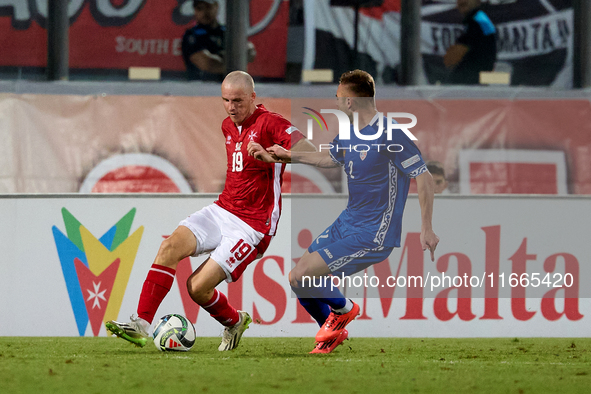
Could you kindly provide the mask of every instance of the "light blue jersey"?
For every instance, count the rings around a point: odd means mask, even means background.
[[[368,136],[377,134],[380,120],[384,126],[382,135],[375,140],[368,141],[360,139],[354,132],[351,125],[351,140],[340,140],[338,135],[333,141],[330,153],[332,159],[343,167],[347,175],[349,198],[347,206],[338,219],[340,224],[365,233],[366,240],[378,247],[400,247],[402,218],[411,179],[427,171],[426,166],[416,145],[403,131],[395,128],[392,132],[392,140],[387,140],[387,118],[376,115],[369,125],[358,131],[363,135]]]
[[[320,235],[316,238],[308,248],[308,253],[318,253],[333,275],[351,275],[388,258],[394,247],[400,247],[401,235],[402,217],[411,179],[427,171],[426,166],[417,147],[404,132],[398,129],[392,130],[391,140],[388,140],[386,123],[387,118],[376,115],[369,124],[358,132],[363,136],[376,136],[381,122],[383,131],[381,136],[367,140],[360,139],[351,127],[349,140],[342,140],[337,136],[333,141],[329,152],[334,161],[343,166],[348,178],[349,201],[346,208],[332,224]],[[301,286],[291,287],[304,307],[322,327],[329,315],[330,310],[335,311],[346,306],[346,299],[338,288],[323,286],[316,288],[310,284],[306,287],[302,281]]]

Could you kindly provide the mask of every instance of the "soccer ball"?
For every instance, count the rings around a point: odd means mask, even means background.
[[[196,335],[195,329],[192,323],[187,320],[184,316],[177,314],[170,314],[161,318],[157,324],[153,332],[154,345],[161,351],[189,351],[195,343]]]

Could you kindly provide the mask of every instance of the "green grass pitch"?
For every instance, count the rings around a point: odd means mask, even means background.
[[[0,337],[0,393],[66,393],[70,394],[159,393],[342,393],[591,393],[591,339],[504,338],[480,339],[352,338],[329,355],[308,355],[314,344],[312,338],[252,338],[245,336],[238,348],[230,352],[217,352],[219,338],[198,338],[192,351],[184,353],[161,353],[151,343],[142,349],[115,338]]]

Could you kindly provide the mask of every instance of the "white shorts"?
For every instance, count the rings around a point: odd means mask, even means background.
[[[196,212],[180,222],[178,226],[184,226],[191,230],[197,239],[197,248],[194,257],[204,254],[209,253],[211,258],[219,264],[226,274],[226,282],[232,282],[238,279],[248,264],[249,264],[263,253],[262,247],[268,246],[268,242],[260,242],[269,236],[257,231],[233,214],[214,203]],[[256,247],[261,244],[261,248]]]

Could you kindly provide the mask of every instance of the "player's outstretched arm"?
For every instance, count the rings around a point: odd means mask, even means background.
[[[283,162],[301,163],[326,168],[339,166],[334,162],[327,151],[317,151],[314,145],[308,140],[304,138],[300,140],[293,146],[291,150],[287,150],[278,145],[267,148],[267,151],[275,157],[281,158]]]
[[[432,218],[434,194],[434,183],[431,173],[427,171],[416,177],[417,186],[421,211],[421,218],[422,222],[420,239],[423,250],[430,249],[431,259],[434,262],[434,253],[438,243],[439,243],[439,237],[434,232],[432,228]]]
[[[276,145],[270,147],[266,149],[267,152],[274,158],[275,158],[280,161],[286,163],[291,163],[292,159],[292,151],[286,149],[281,146],[276,144]]]
[[[292,163],[292,152],[296,155],[306,152],[311,153],[315,153],[317,148],[305,138],[300,140],[293,145],[292,150],[288,150],[277,144],[266,149],[264,148],[258,143],[251,141],[247,147],[248,154],[254,157],[258,160],[271,163]]]
[[[278,159],[286,163],[292,163],[292,152],[317,152],[315,147],[308,139],[304,138],[298,141],[293,145],[291,150],[288,150],[277,144],[271,147],[267,148],[267,150],[273,157]]]

